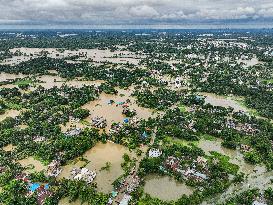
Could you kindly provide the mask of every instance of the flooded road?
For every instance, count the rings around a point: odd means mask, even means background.
[[[147,193],[153,197],[155,197],[165,201],[177,200],[178,199],[184,194],[188,196],[192,194],[194,190],[190,187],[182,183],[177,182],[176,180],[168,176],[167,176],[148,175],[150,176],[145,177],[145,181],[144,192]]]
[[[232,184],[224,193],[219,195],[215,198],[213,200],[209,200],[202,203],[202,205],[214,205],[216,202],[220,204],[224,202],[235,195],[237,195],[249,189],[257,188],[263,191],[268,188],[270,187],[273,188],[273,186],[271,182],[272,179],[273,181],[273,171],[269,171],[271,172],[262,172],[258,174],[254,175],[250,175],[244,182],[237,184]]]

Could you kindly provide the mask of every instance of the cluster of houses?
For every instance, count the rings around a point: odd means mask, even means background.
[[[97,117],[92,118],[91,121],[91,125],[97,128],[102,129],[106,127],[107,126],[107,122],[105,118],[96,116]]]
[[[76,123],[79,123],[80,121],[80,119],[78,118],[74,118],[73,116],[69,116],[69,121]]]
[[[47,170],[47,174],[48,176],[57,177],[62,171],[60,161],[56,160],[54,160],[48,165]]]
[[[72,179],[77,180],[82,180],[89,184],[92,183],[96,176],[96,172],[94,171],[92,171],[86,168],[73,168],[71,171],[71,175]]]
[[[226,126],[229,128],[234,129],[238,131],[242,131],[247,134],[255,134],[259,132],[260,131],[252,126],[254,125],[247,123],[237,123],[234,121],[230,119],[229,121],[228,119]]]
[[[121,123],[114,123],[116,124],[112,124],[110,130],[108,131],[112,134],[118,133],[122,130],[123,126],[123,124]]]
[[[253,150],[251,147],[251,146],[245,144],[241,144],[240,147],[240,149],[244,152],[249,152]]]
[[[124,124],[128,124],[133,127],[137,127],[139,122],[141,121],[136,117],[131,117],[133,118],[128,119],[130,118],[125,118],[123,123],[116,123],[112,124],[110,130],[108,131],[112,134],[120,132],[124,127]]]
[[[193,167],[188,167],[185,169],[182,168],[180,164],[181,162],[182,161],[178,158],[173,156],[168,156],[164,163],[164,167],[161,166],[160,168],[162,171],[170,170],[171,170],[176,173],[180,173],[186,179],[190,179],[194,180],[198,182],[201,182],[207,179],[208,179],[207,173],[208,175],[208,170],[206,167],[207,160],[206,159],[202,157],[198,157],[197,160],[195,160],[192,166]],[[202,172],[198,171],[195,164],[201,165],[203,169],[202,168]]]
[[[115,191],[112,192],[112,196],[109,199],[107,205],[109,205],[113,204],[114,201],[116,203],[114,204],[124,205],[128,205],[132,197],[131,194],[133,192],[139,187],[141,180],[139,176],[137,174],[136,167],[134,167],[128,176],[127,176],[122,179],[121,179],[119,187],[117,187]]]
[[[26,194],[27,197],[31,196],[35,193],[37,193],[37,204],[39,205],[43,205],[46,199],[46,198],[51,197],[53,193],[49,190],[49,185],[47,184],[32,183],[29,179],[27,175],[25,174],[21,174],[16,176],[16,180],[20,180],[26,182],[28,185],[28,193],[26,193]]]

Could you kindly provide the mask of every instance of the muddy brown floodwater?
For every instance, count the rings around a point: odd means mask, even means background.
[[[37,79],[43,82],[38,84],[47,89],[53,88],[55,86],[59,88],[60,87],[64,84],[70,86],[76,87],[79,88],[85,86],[83,85],[89,86],[87,85],[92,85],[99,86],[103,81],[99,80],[95,81],[88,81],[76,79],[68,81],[64,78],[59,77],[61,76],[49,75],[44,75],[37,77]]]
[[[113,188],[112,184],[117,178],[123,174],[123,171],[121,167],[121,163],[123,162],[123,155],[126,153],[131,156],[132,156],[129,150],[125,147],[121,145],[110,142],[105,143],[107,144],[98,143],[92,148],[82,155],[91,162],[85,166],[90,170],[96,170],[97,175],[94,181],[97,183],[98,191],[105,193],[110,193]],[[75,167],[79,167],[83,166],[84,162],[78,162],[75,164],[71,164],[64,166],[61,175],[57,178],[63,178],[61,177],[69,178],[71,170]],[[106,162],[110,162],[111,166],[109,171],[105,170],[100,171],[100,169],[106,165]]]
[[[19,116],[20,112],[21,111],[15,110],[7,110],[4,114],[0,115],[0,121],[3,121],[5,118],[10,117],[14,118],[18,116]]]
[[[207,155],[209,155],[211,151],[214,151],[227,156],[230,157],[229,163],[230,162],[239,166],[239,171],[240,171],[246,174],[250,174],[254,173],[254,170],[256,170],[256,172],[262,172],[266,169],[265,168],[264,166],[258,166],[252,165],[248,163],[244,160],[243,154],[238,150],[234,150],[225,148],[221,145],[222,141],[221,139],[216,139],[212,141],[203,139],[200,139],[197,146],[203,150],[204,150]]]
[[[37,160],[32,157],[28,157],[28,158],[17,161],[24,167],[32,165],[34,166],[34,169],[30,169],[26,171],[29,172],[31,173],[35,171],[38,172],[39,172],[43,170],[46,170],[47,168],[47,166],[44,166],[41,162]]]
[[[3,148],[4,151],[12,151],[17,148],[15,147],[17,146],[15,146],[11,144],[8,145],[4,147]]]
[[[246,174],[246,179],[242,183],[238,184],[232,184],[224,193],[219,195],[213,199],[213,202],[209,201],[202,203],[204,205],[213,204],[217,201],[218,202],[222,202],[224,201],[236,193],[236,195],[250,188],[258,188],[263,190],[273,185],[269,181],[273,179],[273,172],[267,172],[265,165],[252,165],[248,163],[244,160],[243,155],[239,150],[233,150],[222,147],[221,145],[222,139],[217,139],[212,141],[201,139],[197,146],[204,150],[207,155],[210,151],[215,151],[219,153],[230,157],[229,163],[230,162],[239,166],[239,171],[240,171]]]
[[[136,103],[136,99],[131,96],[130,96],[132,92],[132,89],[126,89],[128,90],[121,89],[117,89],[119,94],[115,95],[108,94],[102,93],[99,98],[99,99],[86,104],[81,107],[89,110],[91,114],[91,118],[89,116],[88,121],[92,118],[97,116],[105,118],[107,120],[107,124],[106,131],[110,128],[112,123],[117,122],[123,122],[124,118],[126,118],[122,113],[123,108],[119,105],[117,107],[115,103],[120,102],[125,102],[128,98],[132,102],[128,104],[130,109],[135,109],[137,114],[136,116],[140,119],[148,119],[149,117],[156,116],[156,114],[153,110],[141,107],[139,107]],[[109,100],[114,100],[115,102],[114,104],[110,105],[108,104]]]
[[[124,63],[128,62],[137,65],[142,58],[145,58],[145,55],[137,55],[135,52],[117,50],[112,52],[108,49],[104,50],[94,49],[87,49],[69,50],[65,50],[62,52],[59,50],[55,48],[27,48],[23,47],[21,48],[16,48],[10,49],[10,53],[15,53],[17,51],[21,52],[23,54],[20,56],[14,56],[11,58],[6,59],[0,64],[17,64],[21,62],[31,60],[29,59],[40,57],[42,56],[42,52],[46,52],[48,57],[54,58],[58,58],[58,59],[67,57],[72,56],[80,56],[77,61],[81,61],[91,59],[96,63],[102,63],[107,61],[113,63]]]
[[[211,105],[216,106],[228,107],[232,107],[234,110],[236,112],[241,110],[247,112],[248,110],[244,107],[239,104],[239,103],[234,100],[224,97],[226,96],[221,96],[211,93],[206,93],[202,92],[200,94],[206,97],[205,100],[206,103],[210,103]]]
[[[87,205],[87,203],[81,203],[81,202],[78,198],[77,200],[73,202],[69,202],[69,198],[63,198],[59,201],[58,205]]]
[[[13,74],[1,72],[0,75],[0,81],[14,80],[15,79],[20,78],[24,78],[28,76],[29,75],[19,74]]]
[[[174,179],[168,176],[148,175],[149,176],[145,177],[145,182],[144,191],[153,197],[155,197],[165,201],[177,200],[178,199],[184,194],[188,196],[192,194],[194,190],[190,187],[182,183],[178,182]]]

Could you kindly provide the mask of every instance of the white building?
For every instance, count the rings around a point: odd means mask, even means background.
[[[153,158],[157,158],[157,157],[161,156],[162,153],[163,152],[158,149],[153,148],[149,150],[149,157]]]

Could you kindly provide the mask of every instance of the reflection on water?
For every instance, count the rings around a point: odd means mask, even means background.
[[[187,195],[191,195],[193,193],[193,189],[190,187],[182,183],[180,183],[176,181],[172,178],[168,176],[167,176],[148,175],[150,176],[145,177],[145,182],[144,191],[152,196],[160,199],[166,201],[176,200],[180,198],[183,194]]]

